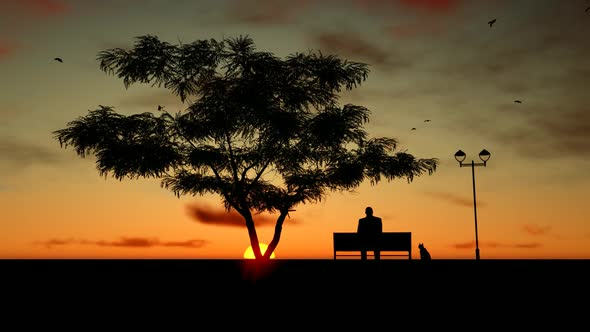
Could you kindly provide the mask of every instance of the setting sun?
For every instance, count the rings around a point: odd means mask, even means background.
[[[243,258],[248,259],[254,259],[255,257],[251,246],[250,246],[244,251]],[[264,243],[259,243],[261,251],[263,254],[265,253],[268,246]],[[275,253],[273,252],[270,257],[272,259],[276,258],[275,257]]]

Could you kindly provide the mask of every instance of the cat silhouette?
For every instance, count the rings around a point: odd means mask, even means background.
[[[423,260],[431,260],[431,256],[427,249],[424,247],[423,243],[419,243],[418,247],[419,249],[420,255],[420,259]]]

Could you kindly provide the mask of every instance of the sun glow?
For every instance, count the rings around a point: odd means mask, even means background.
[[[243,258],[248,259],[253,259],[255,258],[252,247],[250,246],[244,251]],[[268,246],[264,243],[260,243],[260,249],[263,254],[265,253]],[[275,253],[273,252],[270,257],[272,259],[276,258],[275,257]]]

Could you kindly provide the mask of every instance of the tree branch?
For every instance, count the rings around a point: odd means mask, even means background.
[[[238,178],[237,170],[237,166],[233,152],[231,141],[230,137],[229,136],[226,131],[225,135],[228,146],[229,155],[231,170],[232,168],[232,174],[235,182],[238,183],[240,182]]]

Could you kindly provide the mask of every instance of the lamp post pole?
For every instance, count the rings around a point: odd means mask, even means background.
[[[475,231],[475,254],[476,260],[480,260],[480,255],[478,237],[478,229],[477,214],[476,201],[475,168],[477,166],[485,166],[491,155],[488,151],[484,149],[479,154],[480,159],[484,162],[480,163],[476,163],[472,160],[470,164],[464,164],[463,162],[466,156],[464,152],[460,150],[455,153],[455,158],[459,163],[460,167],[466,167],[471,166],[472,174],[473,200],[474,211]]]
[[[478,243],[478,230],[477,215],[476,200],[475,179],[475,164],[473,160],[472,159],[471,166],[472,172],[473,194],[474,217],[475,223],[475,242],[476,248],[475,250],[476,260],[480,260],[480,255]]]

